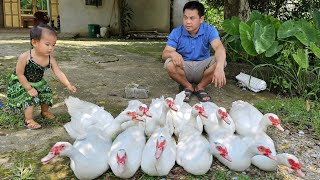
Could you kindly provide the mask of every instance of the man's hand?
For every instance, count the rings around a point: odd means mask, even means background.
[[[182,68],[183,70],[184,65],[184,61],[182,57],[179,53],[176,52],[172,52],[171,54],[171,58],[174,65]]]
[[[224,70],[219,68],[216,68],[214,71],[214,73],[212,79],[212,83],[211,81],[212,85],[214,82],[215,87],[219,87],[219,88],[223,87],[226,83],[226,79]]]

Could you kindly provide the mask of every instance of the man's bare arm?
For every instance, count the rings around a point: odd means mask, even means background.
[[[169,58],[171,58],[173,63],[177,66],[183,67],[184,65],[184,61],[181,55],[177,52],[176,53],[176,49],[170,46],[166,46],[162,53],[162,57],[163,61],[165,61]]]

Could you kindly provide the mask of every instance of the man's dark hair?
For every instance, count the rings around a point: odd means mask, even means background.
[[[47,30],[48,33],[52,35],[57,36],[57,32],[51,27],[46,24],[41,23],[37,25],[32,27],[32,29],[30,31],[30,40],[34,39],[36,40],[40,40],[43,32],[43,30]]]
[[[185,9],[194,10],[198,10],[198,14],[200,18],[201,17],[205,15],[204,14],[205,9],[203,4],[197,1],[192,1],[188,2],[184,5],[183,12],[185,12]]]

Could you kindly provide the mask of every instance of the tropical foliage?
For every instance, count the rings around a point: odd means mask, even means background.
[[[283,94],[292,96],[296,95],[311,98],[318,98],[320,94],[320,89],[318,85],[320,81],[320,31],[318,28],[320,20],[318,11],[314,13],[314,24],[303,19],[297,20],[291,20],[283,22],[271,16],[264,15],[257,11],[253,11],[248,21],[244,22],[235,16],[230,20],[225,20],[222,26],[225,32],[227,33],[224,37],[224,42],[225,46],[228,50],[228,58],[234,61],[244,61],[249,62],[256,67],[252,70],[256,70],[267,67],[269,73],[269,77],[262,77],[270,83],[271,90],[276,90]]]

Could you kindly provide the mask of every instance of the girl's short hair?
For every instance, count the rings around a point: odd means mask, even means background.
[[[45,30],[50,34],[56,36],[57,36],[57,32],[51,27],[46,24],[41,23],[37,25],[32,27],[32,29],[30,31],[30,40],[34,39],[35,40],[40,40],[42,36],[43,30]]]

